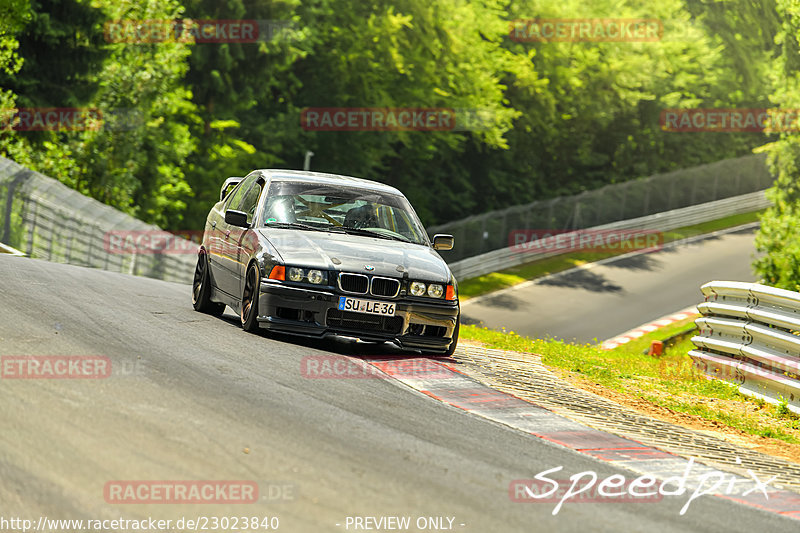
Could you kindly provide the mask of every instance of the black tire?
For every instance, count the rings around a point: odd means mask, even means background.
[[[226,308],[225,304],[211,301],[210,296],[211,289],[210,284],[210,276],[208,266],[207,256],[205,252],[201,252],[198,256],[198,259],[193,279],[192,294],[192,303],[195,310],[199,312],[210,314],[216,316],[221,316]]]
[[[460,326],[460,313],[456,320],[456,324],[453,333],[452,341],[449,347],[444,353],[445,356],[449,357],[453,356],[457,346],[459,334]]]
[[[258,316],[258,298],[260,291],[260,274],[256,264],[251,264],[247,270],[240,309],[240,320],[243,330],[250,332],[254,332],[258,330],[259,326],[257,318]]]

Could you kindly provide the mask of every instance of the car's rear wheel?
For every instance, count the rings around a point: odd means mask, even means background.
[[[242,298],[240,317],[243,329],[250,332],[255,332],[258,328],[258,298],[260,290],[260,274],[256,264],[251,264],[247,271]]]
[[[225,309],[225,304],[214,302],[210,300],[210,294],[211,290],[207,256],[206,252],[202,252],[198,255],[198,259],[193,279],[192,296],[192,300],[193,306],[196,311],[218,316],[222,315]]]

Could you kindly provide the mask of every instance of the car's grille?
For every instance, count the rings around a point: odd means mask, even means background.
[[[391,317],[358,313],[333,309],[327,311],[327,326],[340,327],[346,329],[360,331],[371,331],[395,334],[399,334],[403,326],[403,318],[398,316]]]
[[[400,283],[397,279],[378,277],[372,277],[370,292],[374,295],[379,296],[393,297],[398,294],[400,287]]]
[[[369,279],[366,275],[359,274],[341,273],[339,276],[339,282],[341,290],[345,292],[363,294],[367,293],[369,285]]]
[[[371,278],[363,274],[345,273],[339,274],[339,283],[340,289],[344,292],[355,294],[371,294],[375,296],[393,298],[399,293],[400,287],[400,281],[394,278],[374,277]]]

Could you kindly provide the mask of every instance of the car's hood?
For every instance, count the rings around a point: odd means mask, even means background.
[[[330,270],[364,273],[392,277],[403,277],[404,272],[408,272],[409,278],[432,281],[449,282],[450,273],[444,260],[433,250],[427,246],[392,240],[344,234],[286,229],[262,229],[258,232],[271,243],[287,265],[295,265]],[[374,270],[366,270],[367,265],[374,267]]]

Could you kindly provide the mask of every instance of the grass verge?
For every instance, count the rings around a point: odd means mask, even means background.
[[[600,260],[627,252],[591,252],[574,252],[535,261],[501,271],[465,280],[459,282],[459,298],[466,299],[516,285],[526,281],[579,266],[583,264]],[[757,221],[760,211],[734,215],[717,220],[664,232],[664,243],[671,242]]]
[[[546,365],[564,377],[579,384],[598,385],[613,392],[643,399],[654,405],[719,423],[752,435],[779,439],[791,444],[800,444],[800,417],[789,411],[783,406],[775,406],[740,394],[735,386],[719,380],[710,380],[693,367],[688,351],[693,347],[689,335],[664,351],[663,356],[656,358],[643,353],[652,340],[662,340],[676,333],[687,332],[694,328],[691,318],[647,334],[636,340],[609,351],[601,350],[597,345],[568,343],[556,340],[526,338],[513,332],[496,331],[481,327],[462,325],[460,335],[462,339],[493,348],[539,354]]]

